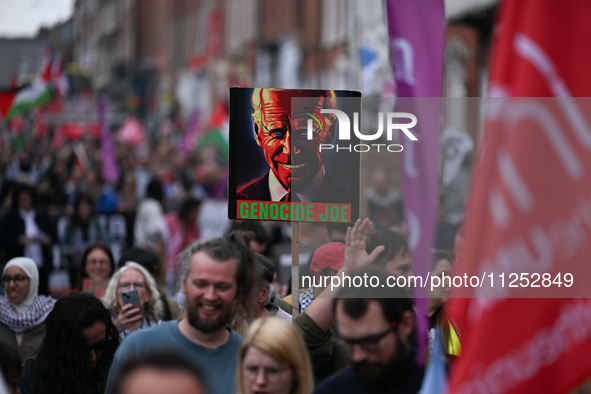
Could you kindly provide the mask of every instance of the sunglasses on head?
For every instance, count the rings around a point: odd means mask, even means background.
[[[91,350],[93,350],[98,353],[103,351],[107,348],[110,343],[112,339],[110,337],[95,343],[91,345],[86,346]]]

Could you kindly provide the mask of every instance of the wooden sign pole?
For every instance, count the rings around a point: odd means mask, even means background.
[[[292,222],[292,236],[291,240],[292,246],[292,257],[291,280],[292,306],[292,315],[294,322],[299,313],[299,290],[300,286],[299,263],[299,222]]]

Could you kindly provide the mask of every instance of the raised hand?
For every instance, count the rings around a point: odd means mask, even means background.
[[[360,267],[370,265],[385,248],[385,247],[381,245],[376,247],[370,254],[367,253],[366,248],[367,235],[373,225],[367,218],[362,221],[358,219],[352,229],[350,226],[347,230],[345,242],[346,247],[344,257],[344,269],[346,272],[350,272]]]

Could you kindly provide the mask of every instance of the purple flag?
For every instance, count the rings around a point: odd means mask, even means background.
[[[182,153],[186,153],[190,151],[194,147],[197,136],[199,129],[200,113],[199,109],[195,109],[192,114],[189,122],[185,131],[183,138],[178,147],[179,151]]]
[[[390,42],[398,100],[397,111],[413,113],[417,118],[417,125],[411,130],[418,140],[413,141],[402,134],[403,183],[405,212],[409,231],[408,245],[413,257],[413,273],[425,278],[432,267],[432,254],[437,218],[439,157],[441,125],[441,102],[444,61],[445,35],[445,22],[443,0],[386,0]],[[417,322],[419,337],[419,346],[418,363],[423,364],[426,345],[426,334],[428,329],[426,312],[427,298],[427,287],[415,287],[415,293],[418,316]]]
[[[102,157],[102,163],[101,168],[103,180],[109,183],[115,183],[119,178],[119,169],[116,160],[113,140],[106,121],[106,107],[104,99],[100,97],[99,102],[99,116],[100,138]]]

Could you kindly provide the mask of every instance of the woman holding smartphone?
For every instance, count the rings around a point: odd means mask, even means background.
[[[155,281],[149,272],[139,264],[132,262],[128,262],[117,271],[110,280],[105,295],[102,300],[106,308],[110,311],[114,324],[117,329],[122,340],[135,331],[162,323],[163,307]]]

